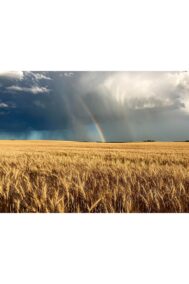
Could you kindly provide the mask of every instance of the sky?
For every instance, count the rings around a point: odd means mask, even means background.
[[[189,140],[189,72],[86,72],[76,72],[64,71],[60,72],[46,71],[0,71],[0,139],[48,139],[109,142],[114,141],[140,141],[147,140],[170,141],[178,141]]]

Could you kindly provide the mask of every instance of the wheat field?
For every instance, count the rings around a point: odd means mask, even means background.
[[[135,143],[99,143],[77,142],[47,141],[0,141],[0,212],[100,212],[104,213],[125,212],[189,212],[189,143],[185,142],[157,142]]]

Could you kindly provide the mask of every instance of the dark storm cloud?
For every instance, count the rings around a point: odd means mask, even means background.
[[[58,139],[81,140],[95,140],[120,141],[153,139],[158,140],[181,140],[188,139],[189,127],[189,76],[187,72],[39,72],[0,72],[0,138],[27,139]]]

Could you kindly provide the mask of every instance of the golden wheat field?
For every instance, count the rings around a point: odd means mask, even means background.
[[[189,212],[189,143],[185,142],[174,142],[118,143],[99,143],[77,142],[47,141],[0,141],[0,212],[122,212]]]

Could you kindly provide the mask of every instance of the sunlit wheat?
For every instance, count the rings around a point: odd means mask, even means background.
[[[42,141],[0,141],[0,212],[105,212],[189,212],[189,143],[180,142],[176,143],[162,143],[158,142],[148,143],[101,143]]]

